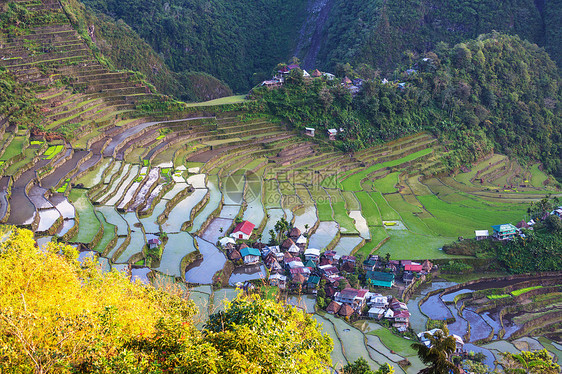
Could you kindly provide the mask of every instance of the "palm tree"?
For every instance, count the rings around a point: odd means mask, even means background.
[[[456,339],[452,336],[448,336],[441,330],[437,330],[433,336],[427,332],[425,336],[429,339],[429,347],[421,342],[412,343],[411,347],[417,351],[419,357],[423,363],[430,366],[419,371],[419,374],[447,374],[451,373],[458,374],[460,373],[459,369],[451,362],[449,360],[452,354],[456,349]]]

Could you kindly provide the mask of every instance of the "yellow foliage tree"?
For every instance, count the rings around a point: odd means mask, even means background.
[[[262,373],[325,372],[330,364],[331,339],[318,331],[316,322],[295,308],[255,298],[241,297],[229,304],[224,312],[212,316],[203,333],[195,328],[193,319],[196,309],[191,301],[183,297],[179,287],[164,291],[138,283],[131,283],[126,276],[118,272],[102,273],[95,262],[89,261],[81,265],[77,260],[77,252],[72,246],[50,243],[42,250],[38,249],[30,231],[11,227],[9,233],[0,236],[0,306],[0,373],[9,373]]]

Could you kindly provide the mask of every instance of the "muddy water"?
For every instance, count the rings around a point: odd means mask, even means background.
[[[104,150],[103,154],[105,158],[106,157],[112,157],[116,147],[129,137],[133,136],[137,134],[146,128],[153,125],[157,124],[159,122],[149,122],[141,124],[131,127],[125,130],[118,134],[112,134],[112,139]]]
[[[105,149],[104,154],[105,157],[109,157],[113,155],[115,148],[129,137],[136,135],[144,129],[151,126],[159,124],[168,123],[179,122],[189,120],[201,119],[210,117],[194,117],[196,118],[181,119],[168,121],[150,122],[143,123],[129,128],[119,133],[115,132],[120,131],[114,128],[106,134],[112,138],[112,139]]]
[[[79,166],[76,172],[72,175],[71,179],[73,179],[79,174],[83,172],[97,164],[97,163],[101,161],[102,157],[101,154],[94,154],[86,161]]]
[[[67,161],[57,167],[54,172],[53,172],[41,180],[41,186],[45,188],[49,188],[53,187],[59,183],[62,179],[66,178],[71,171],[76,168],[78,162],[88,155],[91,152],[87,151],[75,151],[71,158]]]
[[[7,223],[15,225],[26,225],[32,223],[36,213],[35,208],[33,204],[29,199],[25,193],[25,190],[22,188],[12,188],[12,194],[10,199],[10,203],[12,207],[17,207],[17,209],[13,208],[11,209],[9,217]]]
[[[197,261],[192,264],[186,270],[185,278],[187,282],[192,283],[207,284],[211,284],[213,275],[219,270],[222,269],[226,261],[226,258],[223,253],[218,250],[214,245],[196,236],[196,238],[199,248],[199,250],[203,257],[203,259]]]
[[[239,282],[243,283],[243,282],[251,280],[259,279],[263,279],[265,282],[266,272],[264,266],[260,264],[257,264],[252,266],[244,266],[236,268],[233,272],[229,280],[229,285],[234,286]]]

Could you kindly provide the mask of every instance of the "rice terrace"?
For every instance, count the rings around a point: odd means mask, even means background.
[[[134,73],[112,69],[101,63],[84,38],[76,32],[58,0],[16,1],[30,12],[54,11],[55,16],[18,34],[5,31],[0,37],[2,70],[15,76],[14,85],[31,81],[41,116],[40,125],[32,128],[10,122],[11,113],[0,113],[0,220],[3,224],[32,229],[40,247],[51,241],[67,242],[80,250],[80,262],[92,257],[105,272],[116,269],[135,279],[164,288],[172,282],[182,286],[198,306],[200,324],[243,290],[259,288],[266,298],[283,300],[311,313],[333,340],[332,367],[337,370],[363,356],[373,369],[390,362],[398,373],[416,373],[425,367],[409,344],[422,331],[448,326],[450,332],[462,338],[465,352],[483,353],[482,362],[498,369],[499,353],[546,348],[558,363],[562,358],[561,294],[562,278],[556,271],[533,275],[511,275],[486,268],[488,257],[478,252],[472,254],[443,250],[453,243],[461,244],[496,225],[528,224],[530,204],[562,195],[559,183],[536,161],[525,162],[491,151],[475,162],[452,171],[443,161],[451,151],[450,143],[425,130],[353,151],[341,152],[320,127],[312,137],[278,117],[261,111],[251,95],[239,95],[186,105],[163,96]],[[318,283],[331,278],[320,270],[334,259],[349,281],[346,289],[362,289],[352,281],[356,262],[366,280],[377,268],[369,260],[383,262],[392,275],[392,287],[380,286],[384,279],[372,278],[370,290],[403,304],[409,320],[404,328],[394,316],[396,325],[380,323],[385,317],[353,317],[331,310],[330,294],[319,297]],[[269,264],[286,260],[286,270],[275,271]],[[445,271],[466,263],[474,272]],[[270,260],[271,247],[287,252]],[[289,278],[303,286],[296,293]]]

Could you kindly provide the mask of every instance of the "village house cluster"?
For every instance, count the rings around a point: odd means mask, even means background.
[[[394,297],[375,292],[381,288],[391,289],[397,280],[405,287],[417,279],[424,277],[435,267],[430,261],[417,262],[406,260],[398,261],[373,255],[358,263],[357,257],[348,255],[341,256],[331,250],[323,252],[319,249],[307,247],[307,237],[296,227],[291,228],[280,245],[270,246],[260,242],[248,243],[255,225],[248,221],[239,222],[230,235],[220,239],[219,243],[231,261],[249,266],[263,263],[267,270],[268,276],[267,280],[268,284],[290,293],[308,293],[323,298],[326,311],[346,318],[371,318],[379,320],[387,320],[399,331],[407,331],[410,314],[406,305]],[[354,288],[350,285],[354,283],[365,288]],[[355,281],[350,282],[353,276]]]

